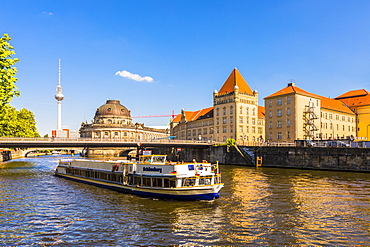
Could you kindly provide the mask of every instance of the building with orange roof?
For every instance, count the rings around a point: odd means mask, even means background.
[[[249,142],[258,142],[264,139],[265,112],[263,107],[258,105],[258,92],[251,89],[239,71],[235,67],[222,86],[220,90],[213,93],[213,107],[211,107],[196,111],[187,111],[183,110],[171,123],[171,135],[176,136],[177,139],[188,140],[207,140],[223,142],[230,138],[236,139],[238,143],[253,144]]]
[[[347,106],[342,101],[325,97],[307,92],[295,86],[295,83],[289,83],[287,87],[280,90],[264,98],[265,102],[266,116],[266,123],[265,127],[266,139],[275,142],[293,142],[296,140],[302,140],[307,139],[311,140],[320,139],[341,139],[348,138],[352,136],[356,136],[356,114]]]
[[[357,128],[357,140],[370,140],[370,93],[364,89],[349,91],[335,98],[335,99],[340,101],[344,103],[348,107],[356,114],[357,119],[356,124],[357,122],[356,130]]]

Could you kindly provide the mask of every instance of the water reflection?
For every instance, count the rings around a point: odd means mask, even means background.
[[[262,168],[258,169],[238,166],[221,166],[225,187],[222,191],[220,199],[210,202],[189,202],[157,200],[119,193],[51,176],[58,160],[53,157],[25,159],[6,163],[0,166],[0,237],[5,245],[55,245],[66,246],[113,245],[117,246],[128,245],[260,245],[264,246],[297,245],[370,245],[370,174],[361,173],[329,172]]]

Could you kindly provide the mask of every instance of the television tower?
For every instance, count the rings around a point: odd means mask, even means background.
[[[62,92],[61,81],[61,74],[60,57],[58,60],[58,84],[57,89],[56,87],[57,92],[55,95],[55,99],[56,99],[58,103],[57,114],[57,130],[62,130],[61,123],[61,102],[64,98],[64,96]]]

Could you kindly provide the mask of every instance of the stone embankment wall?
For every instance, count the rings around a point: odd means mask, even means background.
[[[357,171],[370,172],[370,148],[343,148],[321,147],[247,147],[251,151],[253,158],[262,157],[262,167],[294,168],[324,170],[351,171]],[[210,152],[211,162],[218,161],[223,164],[249,165],[239,152],[233,147],[228,148],[224,146],[222,147],[212,147]]]

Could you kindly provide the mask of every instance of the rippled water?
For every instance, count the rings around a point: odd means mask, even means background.
[[[14,160],[0,165],[0,245],[71,246],[135,246],[181,245],[185,246],[204,245],[225,245],[294,246],[334,245],[339,246],[370,245],[370,173],[355,173],[265,168],[254,168],[238,166],[221,166],[225,186],[221,193],[221,198],[211,202],[189,202],[157,200],[128,195],[67,180],[52,176],[57,163],[57,158],[53,157]]]

